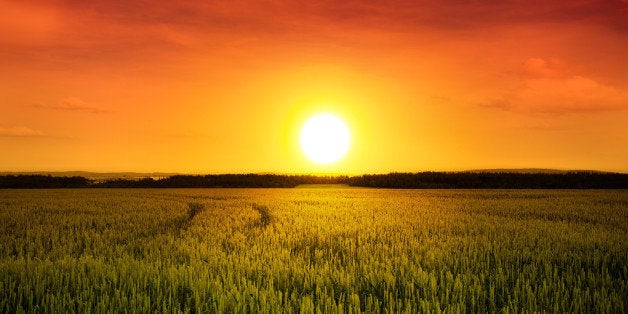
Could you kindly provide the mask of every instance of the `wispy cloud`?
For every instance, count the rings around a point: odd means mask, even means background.
[[[46,135],[42,131],[23,126],[19,126],[5,127],[0,126],[0,137],[40,137]]]
[[[532,57],[534,58],[529,58],[522,62],[520,73],[528,78],[558,78],[565,77],[569,75],[566,63],[562,60],[555,58],[540,58]]]
[[[557,114],[582,113],[590,112],[628,110],[628,91],[620,88],[601,83],[592,78],[581,75],[575,75],[559,60],[550,60],[539,58],[530,58],[523,62],[520,70],[512,73],[519,73],[516,86],[499,92],[478,104],[483,107],[528,113]]]
[[[163,134],[162,136],[166,138],[188,139],[212,139],[216,137],[215,135],[207,134],[198,132],[190,131],[181,131],[183,132],[173,133]]]
[[[38,104],[32,106],[39,109],[44,109],[66,111],[71,111],[86,112],[95,114],[107,113],[111,111],[105,109],[94,106],[87,103],[81,99],[76,97],[68,97],[56,103]]]

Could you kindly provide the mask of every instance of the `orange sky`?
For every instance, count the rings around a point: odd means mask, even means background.
[[[523,167],[628,171],[628,18],[628,1],[500,1],[379,1],[184,1],[0,1],[0,171],[71,170],[104,171],[160,171],[194,173],[255,172],[327,172],[357,174],[379,172]],[[314,165],[299,150],[298,131],[307,117],[320,112],[333,112],[347,121],[354,137],[348,155],[339,162],[325,166]]]

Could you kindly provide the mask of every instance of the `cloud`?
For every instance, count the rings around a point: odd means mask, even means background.
[[[548,59],[538,58],[529,58],[523,62],[521,68],[521,73],[525,76],[532,78],[555,78],[564,77],[568,75],[565,62],[559,59],[553,58]]]
[[[360,0],[334,1],[330,0],[300,1],[168,1],[155,5],[149,1],[123,1],[119,0],[62,2],[54,5],[47,1],[9,2],[12,15],[4,18],[14,22],[6,25],[0,24],[0,35],[23,34],[19,30],[34,33],[29,38],[36,44],[104,48],[152,47],[165,45],[182,46],[203,42],[211,44],[229,37],[262,39],[268,35],[297,35],[300,40],[342,35],[354,29],[377,29],[385,31],[415,32],[418,28],[455,29],[473,29],[525,23],[568,23],[601,25],[628,33],[628,2],[615,0],[541,1],[532,2],[519,0],[491,1],[451,1],[429,0],[408,1]]]
[[[161,136],[165,138],[186,139],[215,139],[216,135],[193,131],[184,131],[186,130],[174,133],[159,134],[158,136]]]
[[[523,88],[518,91],[516,95],[520,102],[523,102],[527,110],[546,112],[564,112],[616,110],[628,108],[628,94],[624,91],[600,83],[590,78],[579,76],[558,79],[550,78],[545,78],[529,80]]]
[[[479,106],[487,108],[499,109],[504,110],[508,110],[512,109],[513,105],[512,102],[504,97],[500,96],[501,97],[491,98],[481,102],[479,102]]]
[[[79,98],[75,97],[68,97],[56,103],[48,104],[39,104],[32,106],[39,109],[44,109],[66,111],[71,111],[86,112],[94,114],[106,113],[110,111],[104,109],[89,105],[84,101]]]
[[[471,29],[530,23],[571,23],[600,25],[625,32],[628,31],[628,21],[625,17],[628,13],[628,6],[625,1],[613,0],[588,0],[566,1],[554,0],[533,2],[518,0],[488,1],[457,1],[423,0],[414,1],[398,0],[356,0],[338,1],[317,1],[301,2],[291,7],[292,15],[297,16],[303,21],[313,16],[324,19],[328,22],[337,23],[345,26],[349,24],[406,31],[411,31],[419,27],[446,29]]]
[[[33,129],[28,127],[21,126],[5,127],[0,127],[0,137],[37,137],[44,136],[44,133],[38,130]]]
[[[514,87],[484,101],[480,102],[480,106],[490,108],[528,113],[561,114],[624,110],[628,109],[628,91],[601,83],[589,77],[578,75],[572,75],[564,63],[559,60],[550,60],[539,58],[531,58],[524,61],[518,73],[522,74]]]
[[[528,113],[562,114],[606,111],[623,110],[628,109],[628,95],[626,91],[602,84],[590,78],[579,76],[564,78],[543,78],[526,80],[521,87],[480,103],[483,107]]]

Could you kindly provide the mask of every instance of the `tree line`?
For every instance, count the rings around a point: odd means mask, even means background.
[[[623,189],[628,188],[628,174],[584,171],[576,171],[560,173],[527,173],[505,172],[432,172],[410,173],[396,173],[355,176],[347,179],[347,184],[354,186],[386,188],[451,189],[464,189],[470,188],[477,189]]]
[[[0,176],[0,188],[289,188],[304,184],[331,184],[344,183],[348,179],[344,176],[285,175],[265,174],[222,174],[220,175],[178,175],[157,179],[150,178],[130,179],[121,178],[105,180],[91,180],[81,176],[63,177],[57,177],[49,175],[8,175]]]
[[[8,175],[0,176],[0,188],[290,188],[305,184],[344,184],[361,187],[415,189],[454,189],[458,188],[517,189],[628,189],[628,174],[592,172],[579,172],[549,173],[480,172],[432,172],[376,174],[356,176],[333,176],[254,174],[189,175],[176,175],[158,179],[154,178],[94,180],[79,176],[65,177],[57,177],[49,175]]]

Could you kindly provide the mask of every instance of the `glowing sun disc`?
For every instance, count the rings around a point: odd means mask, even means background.
[[[300,140],[301,147],[305,155],[311,160],[318,163],[325,164],[336,161],[343,157],[349,149],[350,139],[349,129],[342,119],[332,114],[319,114],[310,118],[303,126],[301,131]]]

